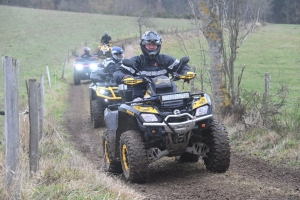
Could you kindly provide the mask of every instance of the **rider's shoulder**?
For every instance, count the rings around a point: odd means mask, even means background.
[[[166,54],[159,54],[162,59],[165,60],[176,60],[176,58],[170,55]]]

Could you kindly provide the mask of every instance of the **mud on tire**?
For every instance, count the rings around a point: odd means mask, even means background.
[[[114,151],[115,145],[115,143],[111,134],[110,135],[107,131],[103,133],[102,139],[103,155],[104,171],[117,174],[121,174],[122,173],[122,169],[121,162],[119,161],[113,161],[111,156]]]
[[[104,109],[101,104],[102,103],[97,100],[93,100],[92,103],[92,120],[93,126],[94,128],[98,128],[102,126],[105,126],[104,119]]]
[[[122,167],[125,179],[130,182],[135,183],[144,183],[147,176],[148,167],[148,163],[146,150],[141,135],[140,137],[140,133],[136,131],[131,130],[125,132],[121,135],[120,142],[120,155]]]
[[[215,120],[211,122],[211,123],[208,130],[204,133],[205,139],[204,143],[208,146],[209,150],[206,157],[203,158],[206,169],[213,172],[222,173],[227,171],[230,165],[230,154],[231,154],[230,150],[229,139],[228,134],[225,128],[222,124]]]

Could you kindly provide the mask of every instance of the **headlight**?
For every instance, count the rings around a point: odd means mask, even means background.
[[[76,64],[75,66],[76,70],[80,70],[83,69],[83,65],[81,64]]]
[[[207,113],[208,109],[208,105],[207,105],[197,108],[195,115],[197,117],[198,116],[205,115]]]
[[[100,89],[99,92],[101,94],[106,94],[108,92],[104,89]]]
[[[141,114],[141,116],[144,120],[145,122],[149,122],[158,121],[157,117],[153,114]]]
[[[92,63],[91,65],[90,63],[90,68],[93,70],[97,69],[98,65],[96,63]]]

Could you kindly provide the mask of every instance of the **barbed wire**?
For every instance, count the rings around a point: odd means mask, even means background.
[[[28,112],[30,111],[26,110],[23,112],[19,113],[20,115],[22,114],[25,115],[30,113]],[[0,111],[0,115],[5,115],[5,111]]]

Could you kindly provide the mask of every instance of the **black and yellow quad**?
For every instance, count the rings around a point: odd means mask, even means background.
[[[120,105],[121,101],[122,101],[120,96],[118,92],[118,87],[112,80],[112,74],[110,73],[106,73],[102,72],[105,71],[102,68],[92,71],[91,76],[92,83],[89,87],[90,93],[90,114],[92,123],[94,128],[104,127],[105,126],[104,119],[104,112],[107,107],[111,105],[117,106]]]
[[[138,101],[125,102],[117,107],[107,107],[104,117],[107,129],[103,136],[103,147],[104,169],[109,172],[116,173],[123,173],[126,181],[137,183],[142,183],[146,181],[148,168],[149,164],[154,162],[165,156],[174,157],[174,161],[196,163],[202,157],[207,170],[218,173],[222,173],[228,170],[230,163],[230,147],[228,134],[223,124],[214,119],[211,99],[209,95],[203,92],[199,93],[181,92],[178,91],[173,79],[166,76],[160,76],[153,78],[142,77],[132,77],[124,79],[124,84],[129,85],[136,85],[142,83],[147,83],[147,94],[142,100]],[[195,77],[195,73],[188,72],[184,75],[176,76],[176,79],[180,79],[188,81]],[[123,65],[133,68],[138,71],[133,65],[132,60],[124,59]],[[182,66],[189,61],[187,56],[180,60]],[[118,90],[124,101],[122,90]]]
[[[112,44],[107,44],[103,43],[105,44],[100,44],[98,47],[98,56],[101,57],[111,57]]]

